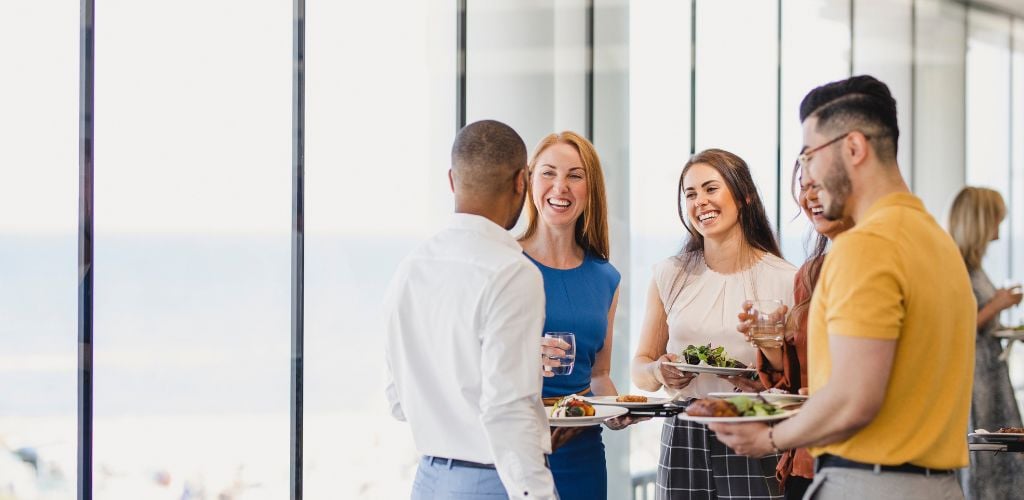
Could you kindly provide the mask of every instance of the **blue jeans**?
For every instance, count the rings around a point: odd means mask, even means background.
[[[449,464],[447,460],[443,459],[424,457],[420,462],[413,485],[411,500],[435,500],[448,499],[471,500],[495,500],[508,498],[506,491],[495,469],[475,468]]]

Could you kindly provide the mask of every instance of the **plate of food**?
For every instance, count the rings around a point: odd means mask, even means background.
[[[555,427],[578,427],[598,425],[608,419],[626,414],[630,410],[620,406],[595,406],[588,403],[581,397],[577,395],[565,396],[552,407],[545,407],[548,417],[549,425]]]
[[[732,397],[743,396],[751,398],[756,398],[760,397],[758,393],[746,392],[710,392],[706,395],[711,398],[722,399],[727,399]]]
[[[635,395],[621,395],[617,396],[592,396],[583,398],[585,402],[589,403],[596,406],[617,406],[625,408],[658,408],[663,407],[666,403],[673,402],[672,398]]]
[[[786,405],[796,403],[801,403],[807,400],[809,396],[805,395],[788,393],[780,389],[775,389],[773,388],[759,393],[759,396],[766,401],[778,405]]]
[[[974,433],[970,433],[968,437],[975,437],[990,442],[1024,442],[1024,428],[1004,427],[995,432],[991,432],[984,429],[977,429]]]
[[[732,375],[751,374],[756,372],[754,368],[749,368],[743,363],[728,356],[723,346],[714,347],[710,344],[700,346],[688,345],[679,356],[685,361],[681,362],[663,362],[663,364],[675,367],[683,372],[704,373],[722,375]]]
[[[690,403],[685,412],[678,415],[680,419],[702,423],[731,423],[768,422],[786,419],[796,414],[798,410],[783,410],[774,405],[755,398],[744,396],[736,396],[728,399],[709,398],[696,400]]]
[[[1004,338],[1019,340],[1024,340],[1024,325],[1016,327],[1001,329],[994,332],[993,336],[997,337]]]

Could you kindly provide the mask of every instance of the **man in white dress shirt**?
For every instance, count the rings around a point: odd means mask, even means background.
[[[546,457],[551,451],[551,441],[541,400],[542,372],[539,340],[544,324],[545,301],[541,274],[523,255],[518,243],[508,232],[519,218],[527,189],[526,148],[520,136],[507,125],[494,121],[479,121],[462,128],[454,142],[449,177],[455,200],[455,212],[447,228],[425,242],[402,261],[391,283],[385,303],[388,382],[386,390],[393,417],[410,423],[417,451],[423,455],[413,487],[412,499],[475,498],[557,499]]]

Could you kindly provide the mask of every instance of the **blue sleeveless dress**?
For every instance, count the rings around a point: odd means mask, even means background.
[[[546,316],[544,331],[573,332],[576,340],[576,356],[572,374],[544,378],[543,397],[554,397],[577,393],[589,387],[591,383],[591,372],[598,352],[603,348],[608,326],[608,313],[620,281],[620,274],[609,262],[587,253],[581,266],[566,270],[550,268],[538,262],[526,254],[542,273],[546,298]],[[561,500],[585,499],[590,500],[607,498],[607,474],[604,447],[601,437],[602,427],[593,425],[555,451],[549,459],[556,487]]]

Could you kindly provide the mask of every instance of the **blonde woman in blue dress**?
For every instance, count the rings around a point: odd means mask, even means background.
[[[546,370],[543,391],[546,405],[551,405],[561,397],[571,394],[607,396],[618,394],[610,374],[614,319],[621,275],[609,261],[608,215],[603,173],[595,148],[587,139],[571,131],[546,136],[537,146],[529,164],[530,184],[526,206],[529,224],[519,241],[525,253],[539,268],[543,277],[546,299],[545,332],[574,332],[576,345],[576,358],[570,375],[558,375]],[[599,500],[607,497],[607,473],[601,426],[587,428],[555,450],[549,459],[559,496],[563,500]],[[554,339],[541,339],[547,354],[558,354]],[[548,368],[558,365],[559,361],[544,359]]]

